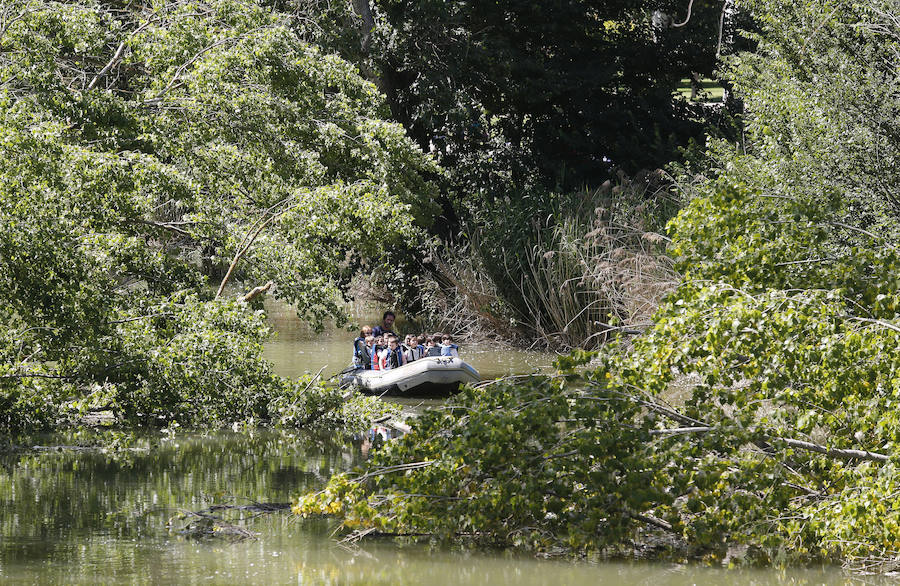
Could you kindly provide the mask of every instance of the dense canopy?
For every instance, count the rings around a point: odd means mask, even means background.
[[[55,405],[67,397],[107,406],[143,421],[152,415],[202,420],[266,415],[265,404],[278,383],[258,354],[267,331],[261,317],[229,291],[214,299],[229,266],[228,276],[252,286],[275,280],[275,293],[317,325],[329,316],[344,320],[341,290],[356,269],[385,262],[389,247],[408,239],[431,221],[433,190],[423,175],[436,169],[397,125],[383,120],[386,110],[375,87],[361,78],[354,66],[298,39],[288,18],[247,1],[117,3],[96,1],[62,3],[36,0],[4,4],[0,43],[0,277],[0,411],[8,426],[26,425],[51,393]]]

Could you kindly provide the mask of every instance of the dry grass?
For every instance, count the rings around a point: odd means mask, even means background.
[[[621,176],[616,187],[607,182],[600,189],[569,195],[561,215],[531,221],[530,245],[525,250],[487,249],[479,244],[476,231],[469,247],[449,253],[432,253],[437,276],[423,288],[424,307],[428,307],[427,328],[455,332],[463,337],[530,340],[555,349],[594,348],[623,332],[634,333],[646,327],[661,298],[677,284],[678,277],[664,252],[667,239],[659,233],[666,216],[667,194],[656,176],[645,174],[630,180]],[[513,283],[513,299],[503,299],[483,260],[504,268],[506,283]]]

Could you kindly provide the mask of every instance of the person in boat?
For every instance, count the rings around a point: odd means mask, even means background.
[[[382,370],[387,370],[400,367],[407,363],[403,351],[400,346],[399,339],[395,336],[391,336],[388,340],[388,347],[381,352],[380,359],[380,366]]]
[[[353,367],[371,369],[371,356],[370,349],[366,343],[366,339],[371,336],[372,328],[368,325],[361,327],[360,335],[353,341]]]
[[[392,328],[396,318],[395,313],[389,310],[384,312],[382,322],[382,324],[377,326],[373,329],[373,333],[376,337],[381,336],[386,334],[391,335],[397,335],[393,332]]]
[[[385,348],[383,341],[383,336],[373,336],[372,351],[370,352],[371,358],[371,369],[376,370],[380,370],[381,366],[381,362],[380,360],[381,354]]]
[[[425,338],[424,334],[420,334],[415,338],[415,342],[417,347],[419,351],[419,356],[424,358],[425,354]]]
[[[404,354],[407,362],[411,362],[417,360],[422,357],[422,353],[418,345],[416,337],[413,335],[407,335],[405,343],[403,347]]]
[[[452,342],[452,337],[448,334],[444,334],[442,337],[441,352],[441,356],[445,356],[458,357],[459,355],[458,350],[458,346]]]
[[[429,336],[426,342],[424,356],[429,357],[435,357],[440,356],[441,351],[433,336]]]

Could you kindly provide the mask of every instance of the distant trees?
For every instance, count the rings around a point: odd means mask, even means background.
[[[422,149],[431,152],[445,172],[436,181],[440,186],[441,220],[433,231],[451,246],[451,256],[460,254],[461,245],[470,244],[464,261],[483,277],[496,297],[489,316],[477,309],[470,322],[484,316],[490,323],[515,321],[520,332],[532,338],[552,321],[564,326],[595,297],[581,296],[574,314],[551,320],[554,310],[539,294],[536,305],[522,287],[521,276],[541,271],[533,251],[550,252],[559,244],[550,236],[572,207],[560,202],[585,201],[582,190],[594,191],[608,180],[619,182],[618,174],[660,168],[670,161],[701,150],[706,133],[733,136],[737,125],[727,109],[692,105],[674,94],[682,80],[695,72],[710,76],[715,66],[723,1],[693,2],[690,23],[679,28],[654,25],[654,10],[683,18],[685,1],[651,2],[646,0],[530,2],[515,0],[484,2],[377,0],[338,5],[322,1],[279,0],[271,5],[303,15],[295,21],[302,35],[356,62],[386,95],[393,119],[399,120]],[[432,273],[431,285],[455,295],[460,283],[428,265],[409,267],[403,275]],[[400,290],[400,304],[417,313],[428,307]],[[725,22],[724,53],[732,49],[734,18]],[[483,299],[467,305],[487,307]],[[655,225],[664,224],[666,217],[656,217]]]
[[[539,3],[508,0],[487,3],[389,0],[355,2],[343,10],[328,3],[280,0],[272,5],[305,15],[296,22],[306,36],[360,64],[386,94],[393,115],[425,149],[431,150],[451,177],[449,187],[462,207],[472,201],[535,188],[568,190],[601,183],[615,169],[634,170],[659,167],[678,155],[678,148],[703,135],[702,119],[671,96],[681,80],[694,72],[710,75],[715,66],[722,1],[694,2],[689,25],[679,28],[654,26],[653,11],[679,16],[687,6],[681,1],[622,0],[610,3],[579,0]],[[726,20],[726,53],[736,23]]]

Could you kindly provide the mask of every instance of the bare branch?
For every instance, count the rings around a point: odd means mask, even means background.
[[[126,46],[126,41],[122,41],[119,45],[115,53],[108,63],[95,75],[87,87],[88,90],[92,90],[100,79],[106,75],[123,57]],[[156,22],[160,18],[157,16],[150,19],[131,32],[128,36],[129,39],[139,33],[152,23]]]
[[[123,56],[126,45],[125,41],[122,41],[119,45],[115,53],[111,59],[93,78],[87,87],[88,90],[92,90],[100,79],[105,76],[108,72]]]
[[[834,458],[852,460],[856,459],[869,461],[886,462],[890,460],[890,456],[865,450],[830,448],[826,446],[796,439],[776,437],[770,437],[768,441],[782,442],[792,448],[823,454]],[[655,430],[650,431],[650,435],[677,435],[695,433],[708,433],[715,429],[710,426],[687,427]]]
[[[673,23],[671,26],[674,28],[678,28],[687,25],[691,18],[692,8],[694,0],[690,0],[687,9],[687,13],[686,17],[684,21],[680,23]]]
[[[872,319],[859,317],[853,317],[852,320],[857,321],[868,323],[877,324],[897,332],[900,332],[900,327],[892,323],[885,321],[876,319]]]
[[[227,272],[219,286],[215,298],[220,297],[234,270],[239,260],[244,256],[263,229],[273,221],[294,207],[290,206],[276,213],[273,210],[294,198],[296,196],[290,196],[275,204],[266,210],[261,218],[257,220],[243,240],[231,263]],[[254,231],[254,226],[257,226]]]

